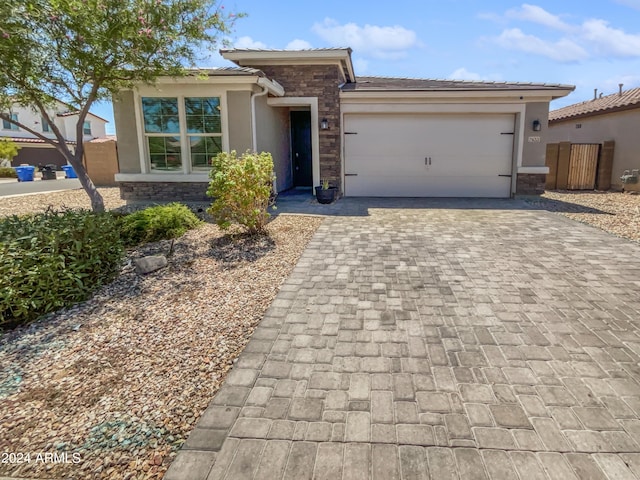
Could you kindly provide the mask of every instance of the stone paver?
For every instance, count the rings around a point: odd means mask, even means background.
[[[517,201],[344,199],[326,209],[313,207],[314,213],[329,213],[217,395],[166,475],[172,480],[317,478],[370,479],[449,478],[478,479],[528,478],[553,479],[640,479],[640,246],[550,213],[530,210]],[[304,203],[294,206],[304,213]]]

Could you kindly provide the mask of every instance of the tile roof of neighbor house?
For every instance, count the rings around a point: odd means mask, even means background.
[[[8,138],[12,141],[16,143],[42,144],[49,143],[39,138],[25,137],[0,137],[3,138]],[[74,141],[66,141],[65,143],[69,145],[74,145],[77,143]]]
[[[70,111],[62,113],[57,113],[56,116],[59,117],[66,117],[75,115],[79,115],[79,111],[75,110],[77,111]],[[105,122],[105,123],[109,123],[109,121],[91,112],[88,112],[88,114]]]
[[[348,83],[343,85],[342,90],[346,92],[359,91],[464,91],[475,90],[480,91],[503,90],[523,91],[530,90],[574,90],[576,86],[557,84],[535,83],[505,82],[473,81],[459,80],[430,79],[370,76],[356,76],[356,83]]]
[[[628,90],[567,106],[556,110],[550,111],[549,118],[550,122],[579,117],[609,113],[613,111],[624,110],[631,108],[640,108],[640,88],[636,88]]]
[[[236,75],[255,75],[265,77],[265,74],[261,70],[247,67],[201,67],[199,68],[188,69],[188,73],[193,75],[204,74],[210,76],[222,76],[227,75],[231,76]]]
[[[117,139],[116,135],[105,135],[107,136],[95,138],[91,140],[89,140],[89,143],[104,143],[112,141],[117,141]]]

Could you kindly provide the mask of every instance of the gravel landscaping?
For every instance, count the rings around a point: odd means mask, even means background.
[[[268,226],[270,236],[253,238],[237,235],[233,241],[213,224],[206,224],[175,241],[168,267],[147,276],[136,275],[131,264],[134,257],[169,252],[171,241],[162,241],[129,252],[128,261],[117,281],[100,290],[91,300],[49,316],[32,325],[0,335],[0,452],[31,453],[30,463],[0,463],[0,474],[21,477],[89,479],[161,479],[176,453],[215,394],[261,318],[321,222],[319,217],[279,215]],[[532,206],[555,212],[629,239],[640,241],[640,196],[619,193],[547,192],[541,198],[527,200]],[[49,207],[89,208],[90,202],[83,189],[0,199],[0,216],[41,211]],[[107,210],[124,206],[117,188],[101,188]],[[68,463],[35,462],[37,453],[69,454]]]
[[[540,197],[526,200],[533,206],[561,214],[567,217],[596,227],[618,236],[640,242],[640,195],[616,192],[590,192],[548,191]]]
[[[23,477],[95,479],[144,479],[161,478],[233,364],[322,219],[315,217],[278,215],[268,226],[269,236],[250,238],[238,234],[234,240],[209,223],[176,240],[168,267],[147,276],[136,275],[130,263],[134,257],[169,252],[170,241],[149,244],[132,252],[119,278],[88,301],[49,316],[32,325],[5,333],[0,339],[0,452],[31,453],[30,463],[0,465],[0,474]],[[0,199],[3,214],[45,209],[48,204],[89,207],[82,190],[45,195]],[[68,453],[68,463],[35,462],[37,453]],[[120,207],[116,189],[108,189],[105,198],[108,208]]]

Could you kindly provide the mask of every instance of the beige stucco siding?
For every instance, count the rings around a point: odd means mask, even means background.
[[[524,126],[524,130],[522,154],[522,166],[527,167],[545,166],[545,161],[546,145],[549,133],[548,122],[549,102],[526,103]],[[533,131],[533,122],[538,119],[541,124],[541,131]]]
[[[239,153],[252,149],[251,112],[251,91],[227,91],[227,97],[229,130],[229,150],[235,150]]]
[[[135,114],[134,109],[134,96],[133,91],[124,91],[113,98],[113,106],[118,148],[118,155],[119,171],[122,173],[141,173],[139,153],[139,147]]]
[[[290,157],[289,108],[273,107],[267,106],[267,96],[256,97],[257,152],[265,151],[271,153],[274,161],[274,166],[276,177],[276,185],[278,193],[293,186],[293,180]]]
[[[640,125],[640,109],[631,110],[600,115],[555,123],[550,126],[549,143],[568,141],[574,143],[600,143],[611,140],[615,141],[614,157],[611,184],[618,188],[622,186],[619,179],[625,170],[640,169],[640,137],[638,133],[638,125]],[[576,128],[577,123],[582,127]]]

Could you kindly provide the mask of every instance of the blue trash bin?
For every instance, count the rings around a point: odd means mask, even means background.
[[[61,167],[65,173],[65,178],[78,178],[76,173],[72,166],[70,165],[65,165]]]
[[[34,181],[35,166],[21,166],[15,168],[18,177],[18,181],[22,182],[29,181]]]

